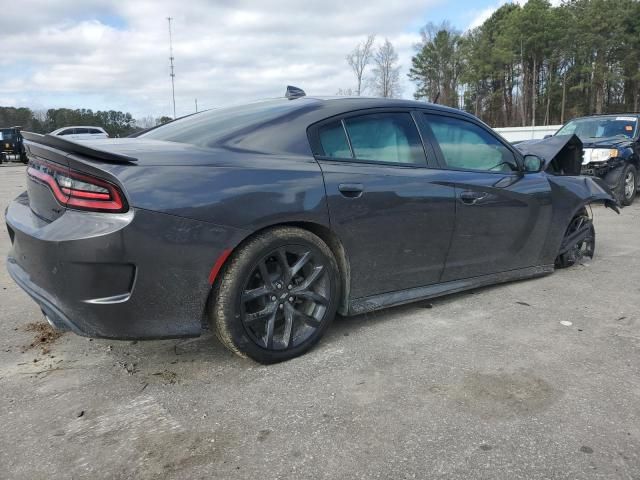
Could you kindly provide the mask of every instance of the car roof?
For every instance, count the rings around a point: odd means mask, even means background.
[[[570,121],[575,120],[592,118],[609,117],[633,117],[640,118],[640,113],[608,113],[606,114],[596,114],[588,115],[580,117],[576,117],[570,120]]]
[[[381,109],[424,109],[434,113],[454,113],[477,123],[483,123],[471,114],[452,108],[413,100],[361,97],[302,96],[290,99],[281,97],[225,106],[204,111],[183,117],[149,130],[136,138],[142,140],[147,139],[179,142],[207,148],[228,148],[234,151],[279,153],[293,155],[312,155],[307,133],[309,127],[323,121],[344,115],[364,113]]]
[[[343,108],[345,113],[352,110],[379,108],[428,108],[434,110],[445,112],[461,114],[475,119],[476,118],[466,112],[454,108],[441,105],[413,100],[375,97],[353,96],[303,96],[288,101],[303,103],[309,101],[316,101],[321,102],[333,108],[338,107]]]

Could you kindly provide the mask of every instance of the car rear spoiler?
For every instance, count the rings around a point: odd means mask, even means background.
[[[125,155],[111,152],[90,146],[86,144],[72,141],[59,136],[51,135],[47,134],[43,135],[31,132],[21,132],[24,139],[29,142],[55,148],[64,152],[81,155],[111,163],[125,163],[138,162],[137,158],[132,157]]]

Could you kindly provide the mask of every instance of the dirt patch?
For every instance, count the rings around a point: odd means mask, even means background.
[[[167,385],[171,385],[177,383],[177,375],[174,371],[164,370],[162,372],[158,372],[151,374],[156,377],[157,377],[162,384]]]
[[[28,345],[23,346],[22,351],[25,352],[31,349],[40,348],[43,355],[50,353],[50,346],[64,333],[55,329],[45,322],[39,322],[35,323],[30,323],[25,326],[23,330],[34,335],[33,341]]]
[[[432,385],[429,389],[430,393],[445,395],[470,411],[489,418],[501,418],[526,415],[546,409],[563,394],[544,380],[528,372],[485,374],[476,372],[466,376],[461,384],[451,385]]]

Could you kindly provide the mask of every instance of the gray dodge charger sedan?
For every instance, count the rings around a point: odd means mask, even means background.
[[[210,324],[224,345],[239,354],[267,364],[303,354],[318,341],[336,314],[352,315],[486,285],[543,275],[594,253],[595,232],[586,205],[597,201],[618,209],[609,189],[599,179],[580,176],[581,146],[577,137],[554,138],[537,152],[520,153],[474,116],[452,109],[413,101],[357,98],[312,98],[293,88],[288,97],[203,112],[170,122],[133,138],[73,142],[62,137],[24,133],[28,161],[27,190],[8,205],[6,220],[12,245],[7,264],[11,277],[38,303],[51,325],[86,336],[122,339],[142,339],[197,336]]]

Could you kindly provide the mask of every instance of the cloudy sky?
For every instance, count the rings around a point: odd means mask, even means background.
[[[317,1],[257,0],[174,1],[164,0],[75,0],[21,0],[18,8],[4,8],[0,17],[0,105],[39,108],[60,107],[122,110],[131,112],[135,117],[168,115],[172,113],[169,67],[167,15],[172,17],[176,76],[176,106],[178,116],[194,112],[194,98],[201,109],[260,98],[282,96],[287,84],[299,86],[309,94],[334,94],[340,89],[354,87],[354,79],[344,59],[345,55],[370,33],[376,34],[379,41],[388,38],[399,52],[404,97],[411,98],[415,87],[406,79],[414,44],[419,40],[419,29],[426,23],[448,20],[460,31],[478,25],[506,0],[327,0]]]

